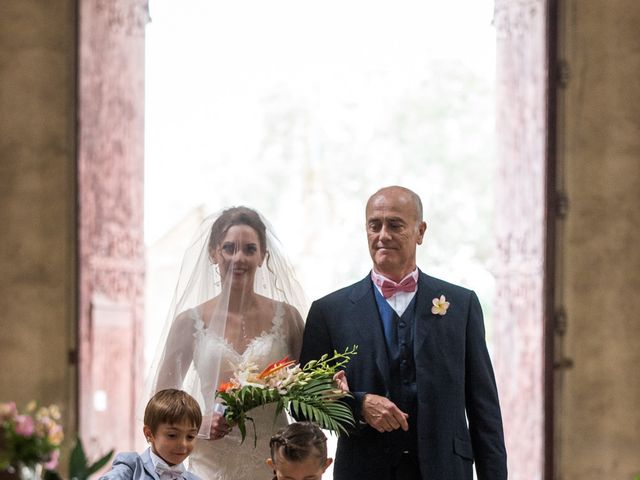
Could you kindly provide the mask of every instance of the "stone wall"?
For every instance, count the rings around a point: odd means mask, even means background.
[[[0,392],[0,401],[15,400],[22,406],[33,398],[44,404],[55,402],[62,407],[66,432],[75,430],[76,404],[75,368],[70,362],[70,353],[75,349],[76,331],[76,192],[75,188],[76,128],[76,2],[71,0],[48,2],[32,0],[1,0],[0,5],[0,226]]]
[[[96,0],[43,2],[26,0],[1,0],[0,11],[0,244],[0,401],[15,400],[21,406],[34,399],[43,404],[56,403],[62,408],[69,447],[79,429],[89,454],[103,453],[110,448],[131,449],[139,432],[134,432],[134,410],[141,381],[142,294],[144,263],[143,242],[144,30],[148,17],[147,0]]]
[[[563,480],[629,479],[640,473],[640,346],[640,126],[640,3],[635,0],[572,0],[561,3],[559,46],[565,87],[558,90],[558,188],[566,194],[568,208],[566,219],[559,224],[557,249],[558,261],[556,303],[566,311],[566,333],[562,339],[559,354],[571,360],[573,366],[556,372],[556,479]]]

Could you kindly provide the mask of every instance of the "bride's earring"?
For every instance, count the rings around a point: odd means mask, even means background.
[[[215,274],[215,282],[216,287],[220,287],[221,285],[221,277],[218,266],[216,264],[214,268]]]
[[[215,284],[216,286],[220,286],[220,281],[221,277],[218,264],[215,261],[211,255],[210,254],[209,259],[209,260],[214,269],[215,277]]]

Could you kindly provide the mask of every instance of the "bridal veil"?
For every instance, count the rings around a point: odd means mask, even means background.
[[[223,284],[218,268],[212,261],[209,243],[213,224],[228,209],[205,218],[196,232],[185,253],[169,311],[146,383],[144,402],[156,391],[166,388],[181,389],[191,394],[201,405],[203,413],[203,422],[199,435],[209,438],[212,414],[217,408],[215,397],[216,386],[225,379],[220,378],[220,370],[227,367],[221,364],[220,354],[213,354],[213,361],[208,361],[205,367],[194,368],[194,338],[198,326],[188,318],[188,312],[217,296],[215,309],[203,320],[207,333],[224,338],[228,315],[229,288]],[[272,227],[259,213],[258,215],[266,227],[266,257],[256,271],[254,285],[255,293],[295,307],[304,319],[307,312],[307,303],[302,289]],[[302,338],[301,325],[294,322],[287,328],[299,330],[289,332]]]

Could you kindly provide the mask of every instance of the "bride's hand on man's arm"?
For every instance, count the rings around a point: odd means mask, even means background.
[[[344,371],[342,369],[335,374],[334,373],[333,379],[336,384],[336,386],[340,389],[345,392],[349,392],[349,387],[346,375]]]

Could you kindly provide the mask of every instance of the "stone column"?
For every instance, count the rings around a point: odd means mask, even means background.
[[[545,213],[547,52],[546,45],[547,0],[496,0],[494,22],[497,32],[497,138],[498,170],[496,215],[497,259],[495,270],[496,278],[496,293],[493,317],[493,355],[503,415],[508,456],[510,480],[541,480],[543,464],[544,391],[543,387],[544,361],[543,334],[544,314],[543,281],[545,246]]]
[[[135,422],[138,393],[143,385],[142,354],[144,248],[143,237],[144,59],[144,32],[148,17],[146,0],[80,0],[79,5],[80,26],[79,83],[79,214],[80,291],[79,314],[80,356],[80,433],[87,446],[96,454],[111,449],[133,449],[139,436]]]

